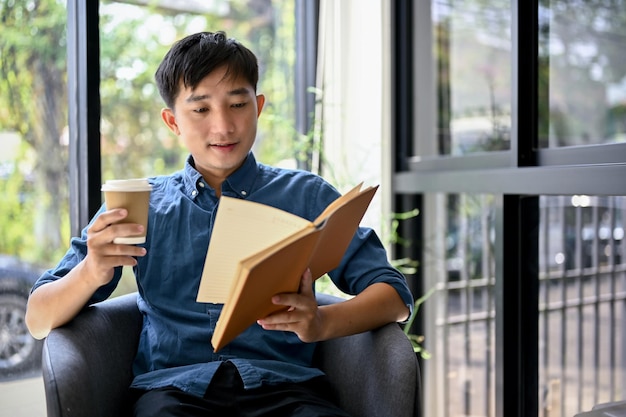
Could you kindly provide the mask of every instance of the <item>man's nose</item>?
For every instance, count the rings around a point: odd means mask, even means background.
[[[214,133],[229,133],[234,131],[234,126],[235,126],[233,118],[229,111],[225,110],[221,110],[219,111],[215,111],[211,120],[211,128]]]

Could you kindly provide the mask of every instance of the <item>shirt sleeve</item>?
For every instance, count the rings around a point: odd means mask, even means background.
[[[84,259],[87,254],[87,231],[89,227],[101,212],[105,210],[104,204],[85,228],[81,232],[81,236],[72,238],[70,242],[70,247],[58,264],[53,268],[47,270],[41,275],[32,287],[31,292],[43,285],[60,279],[66,275],[79,263]],[[106,285],[99,288],[92,297],[89,304],[105,300],[109,297],[117,285],[121,277],[122,267],[116,267],[113,279]]]
[[[391,285],[398,293],[408,308],[413,312],[414,300],[405,278],[401,272],[391,265],[388,259],[388,255],[379,237],[373,229],[366,227],[359,227],[338,267],[327,274],[339,289],[347,294],[354,295],[358,294],[370,285],[381,282]],[[319,192],[317,200],[325,207],[340,195],[330,184],[323,184]]]

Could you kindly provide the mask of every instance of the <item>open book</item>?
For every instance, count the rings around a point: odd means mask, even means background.
[[[257,320],[286,307],[272,304],[271,299],[276,294],[297,292],[303,272],[309,267],[314,280],[338,266],[364,215],[378,187],[368,187],[362,190],[360,184],[334,201],[312,222],[295,215],[273,207],[250,201],[223,196],[220,200],[197,297],[198,302],[224,304],[212,337],[212,345],[216,352],[228,343]]]

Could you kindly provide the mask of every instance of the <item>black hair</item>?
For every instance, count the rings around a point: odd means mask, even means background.
[[[225,32],[219,31],[217,32],[201,32],[187,36],[174,44],[164,57],[155,74],[156,82],[161,96],[167,106],[172,109],[181,87],[181,80],[184,87],[194,89],[209,74],[218,68],[226,66],[226,77],[238,78],[242,77],[251,84],[256,92],[258,77],[258,62],[256,56],[247,48],[233,38],[227,38]]]

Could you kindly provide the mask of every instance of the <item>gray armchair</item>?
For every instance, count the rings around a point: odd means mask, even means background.
[[[108,300],[88,308],[68,324],[51,332],[44,342],[42,366],[48,417],[73,416],[105,417],[130,415],[127,401],[127,389],[132,379],[131,366],[136,349],[142,319],[136,305],[136,292]],[[328,374],[332,386],[338,394],[342,407],[356,417],[420,417],[420,379],[418,363],[410,343],[397,324],[390,324],[372,331],[320,343],[316,356],[317,365]],[[335,303],[338,298],[318,293],[319,304]]]

